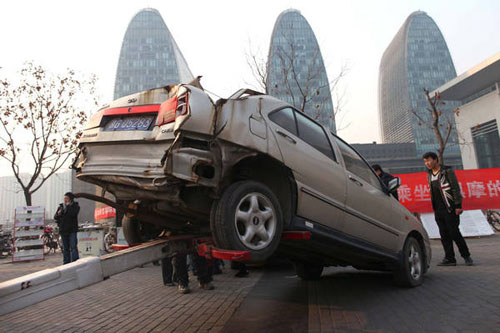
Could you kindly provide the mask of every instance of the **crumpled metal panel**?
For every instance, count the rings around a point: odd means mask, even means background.
[[[192,148],[180,148],[172,153],[170,156],[171,162],[171,169],[169,173],[173,176],[193,183],[208,186],[216,186],[217,183],[220,177],[213,152]],[[214,167],[215,173],[214,177],[209,179],[201,177],[195,173],[195,169],[198,164],[203,164]]]
[[[200,133],[206,135],[212,135],[214,131],[214,124],[216,112],[215,111],[215,105],[208,95],[202,90],[193,86],[186,86],[181,89],[187,89],[190,91],[188,100],[189,112],[185,115],[177,116],[175,122],[174,134],[177,134],[179,130],[195,133]]]
[[[187,85],[155,89],[125,97],[112,103],[109,107],[150,103],[158,103],[160,99],[171,97],[174,93],[181,94],[189,90],[189,112],[168,126],[163,126],[147,133],[112,133],[100,132],[98,137],[92,137],[92,142],[82,144],[80,155],[75,163],[79,178],[102,186],[122,199],[132,199],[136,198],[165,200],[180,203],[179,188],[191,184],[219,188],[222,180],[235,164],[247,157],[265,153],[282,162],[282,157],[273,134],[269,131],[264,114],[288,104],[268,96],[250,96],[237,99],[221,100],[216,106],[205,92],[198,87]],[[206,148],[200,149],[183,144],[184,138],[206,143]],[[198,167],[210,171],[207,175],[197,171]],[[133,135],[132,141],[125,141],[128,135]],[[138,135],[148,136],[141,139]]]
[[[146,178],[153,178],[165,176],[160,162],[164,153],[170,146],[171,142],[166,141],[159,144],[150,144],[138,143],[87,145],[84,145],[86,160],[81,167],[81,173],[87,175],[105,175],[135,177]]]
[[[280,161],[283,161],[282,156],[273,134],[269,131],[269,127],[266,122],[264,115],[278,108],[288,106],[287,104],[277,99],[267,96],[252,96],[246,98],[235,100],[228,100],[222,106],[218,116],[217,125],[217,138],[246,148],[251,151],[266,154]]]

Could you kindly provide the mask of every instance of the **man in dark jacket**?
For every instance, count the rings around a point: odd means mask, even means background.
[[[431,196],[432,206],[435,213],[435,217],[439,230],[445,254],[445,258],[437,265],[442,266],[456,266],[456,260],[453,245],[453,241],[457,244],[460,254],[464,258],[466,265],[473,265],[473,261],[466,243],[459,229],[460,215],[463,212],[462,207],[462,197],[459,185],[455,174],[451,167],[438,164],[438,155],[432,152],[428,152],[423,155],[424,163],[428,170],[428,180]]]
[[[78,202],[74,201],[74,196],[71,192],[67,192],[64,196],[64,203],[60,204],[54,218],[59,226],[59,230],[63,244],[63,264],[65,264],[78,260],[79,256],[77,246],[78,219],[78,215],[80,208]]]
[[[373,163],[372,168],[376,173],[387,188],[389,188],[389,183],[391,180],[397,178],[388,173],[384,172],[380,165],[376,164],[374,164]],[[397,200],[399,200],[397,191],[395,191],[391,193]]]

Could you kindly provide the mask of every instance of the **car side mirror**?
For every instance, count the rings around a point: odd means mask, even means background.
[[[395,177],[395,178],[389,181],[388,184],[388,189],[390,193],[394,192],[395,191],[400,187],[401,183],[401,179],[399,177]]]

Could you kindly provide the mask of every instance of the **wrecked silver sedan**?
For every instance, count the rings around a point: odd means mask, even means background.
[[[431,255],[428,237],[422,225],[389,194],[398,184],[388,190],[360,155],[346,143],[301,112],[281,100],[249,90],[240,90],[230,97],[213,102],[197,81],[188,85],[174,85],[142,92],[119,99],[98,111],[89,122],[80,141],[79,152],[74,164],[79,179],[96,184],[115,196],[116,201],[132,209],[123,219],[124,233],[129,243],[136,243],[147,237],[152,237],[163,229],[211,235],[219,248],[250,251],[252,261],[261,262],[278,250],[295,261],[298,275],[305,279],[319,277],[325,265],[351,265],[358,268],[394,271],[399,280],[408,285],[419,285],[428,266]],[[284,230],[302,231],[311,235],[310,240],[298,241],[280,239]]]

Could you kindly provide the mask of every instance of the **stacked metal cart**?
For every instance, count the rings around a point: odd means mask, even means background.
[[[44,244],[42,236],[43,236],[45,224],[45,208],[40,206],[26,206],[24,207],[17,207],[15,211],[15,218],[13,234],[13,244],[12,261],[15,262],[37,260],[44,260]]]

